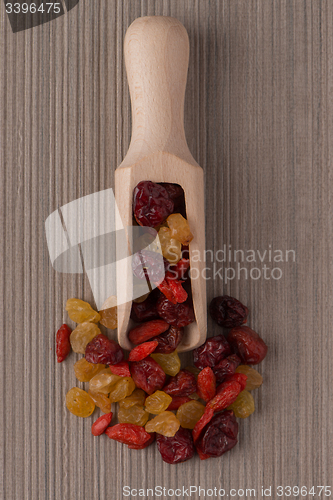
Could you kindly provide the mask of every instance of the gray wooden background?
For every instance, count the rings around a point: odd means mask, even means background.
[[[329,485],[332,478],[333,415],[332,410],[332,194],[333,104],[333,4],[330,0],[167,0],[81,1],[70,13],[48,24],[13,35],[2,2],[0,6],[1,128],[1,299],[1,430],[0,499],[99,500],[124,498],[121,489],[127,484],[130,488],[200,486],[204,488],[256,488],[259,499],[262,486],[274,488],[278,485]],[[265,265],[271,270],[257,279],[246,279],[245,272],[226,283],[211,271],[207,283],[208,299],[223,292],[238,297],[250,307],[249,325],[260,333],[269,346],[269,353],[260,368],[266,382],[255,395],[257,410],[248,420],[240,422],[239,446],[223,457],[202,462],[197,458],[175,467],[163,463],[155,447],[135,452],[106,438],[94,438],[90,433],[91,419],[77,419],[64,406],[65,393],[76,384],[72,366],[79,356],[72,354],[64,364],[56,365],[54,339],[56,330],[67,318],[64,309],[66,299],[73,296],[93,301],[86,276],[57,274],[50,265],[44,230],[44,219],[59,206],[83,196],[113,186],[115,169],[127,152],[130,136],[130,107],[122,51],[124,34],[131,21],[142,15],[172,15],[183,22],[189,33],[191,50],[185,110],[186,135],[193,155],[205,170],[207,248],[215,251],[226,248],[249,250],[294,250],[297,257],[286,262],[242,262],[247,270]],[[273,267],[281,269],[282,277],[274,280],[270,274]],[[220,330],[209,323],[209,334],[217,334]],[[234,263],[217,263],[217,267],[238,267]],[[309,495],[302,498],[323,498]]]

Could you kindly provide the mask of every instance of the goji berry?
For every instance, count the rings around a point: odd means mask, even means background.
[[[111,411],[110,413],[106,414],[103,415],[96,420],[92,425],[91,431],[94,436],[98,436],[104,433],[107,428],[111,422],[113,414]]]
[[[71,332],[72,332],[71,328],[66,324],[63,324],[59,329],[57,332],[56,337],[56,350],[57,362],[60,363],[65,360],[69,353],[70,353],[71,347],[70,340],[69,340]]]
[[[131,376],[129,367],[129,363],[127,361],[123,361],[113,365],[109,365],[109,368],[111,372],[115,375],[123,377],[129,377]]]
[[[169,329],[169,324],[165,321],[161,319],[157,320],[153,320],[142,324],[136,327],[130,331],[128,335],[131,342],[136,345],[140,344],[164,332]]]
[[[143,449],[147,447],[155,441],[155,433],[152,433],[150,439],[143,444],[141,445],[134,445],[136,444],[128,445],[129,450],[130,449]]]
[[[179,280],[173,278],[170,272],[167,272],[165,278],[169,287],[170,288],[177,303],[182,303],[186,301],[188,297],[187,293],[182,286],[182,282]]]
[[[205,367],[199,374],[197,380],[197,392],[198,396],[206,402],[210,400],[215,396],[216,390],[216,379],[212,369],[209,367]]]
[[[172,266],[171,265],[169,269],[170,271],[170,279],[183,280],[185,279],[185,275],[190,265],[190,260],[188,259],[182,258],[176,265]]]
[[[241,387],[241,391],[243,391],[246,387],[247,379],[247,375],[240,373],[234,373],[234,374],[227,376],[224,381],[227,382],[235,381],[239,383]],[[219,392],[222,384],[220,384],[217,389],[217,392]]]
[[[154,352],[156,348],[158,345],[158,341],[150,341],[139,345],[130,351],[129,357],[129,361],[131,362],[136,361],[140,361],[148,356],[153,352]]]
[[[108,427],[105,432],[109,438],[115,440],[124,444],[130,445],[141,446],[148,442],[151,438],[151,434],[146,432],[144,428],[138,425],[132,424],[117,424],[111,427]]]
[[[173,304],[177,304],[177,300],[173,292],[166,279],[165,278],[158,284],[157,284],[159,291],[165,296],[167,300]]]
[[[206,406],[205,411],[201,418],[200,419],[196,424],[192,432],[194,443],[198,440],[203,429],[207,424],[212,419],[214,415],[214,411],[210,406]]]
[[[224,410],[236,400],[238,395],[241,391],[241,386],[238,382],[234,381],[230,381],[228,382],[223,382],[217,389],[217,393],[215,397],[207,403],[207,406],[213,409],[214,412],[218,412]]]

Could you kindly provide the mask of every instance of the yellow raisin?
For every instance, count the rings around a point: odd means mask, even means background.
[[[234,403],[233,403],[227,408],[233,410],[236,417],[239,418],[246,418],[250,416],[255,410],[255,405],[253,397],[250,392],[244,389],[238,396]]]
[[[169,354],[158,354],[152,353],[151,356],[162,368],[164,372],[168,375],[175,376],[180,371],[181,363],[180,359],[176,350]]]
[[[171,237],[171,232],[169,228],[165,227],[161,227],[158,233],[159,238],[161,246],[163,256],[172,264],[176,264],[181,258],[181,243],[175,239]]]
[[[163,391],[156,390],[152,395],[151,395],[146,398],[145,402],[145,406],[147,411],[152,414],[159,414],[167,409],[169,405],[170,405],[172,401],[172,397],[167,394]]]
[[[102,393],[94,392],[89,389],[88,393],[94,402],[97,407],[101,409],[104,413],[110,413],[111,411],[111,402],[107,395]]]
[[[116,296],[110,296],[104,303],[99,313],[101,317],[100,323],[109,329],[116,329],[117,327],[117,300]]]
[[[70,389],[66,395],[66,405],[69,411],[75,415],[81,417],[85,418],[91,415],[95,408],[95,404],[89,394],[85,391],[79,388],[75,387]]]
[[[192,241],[193,237],[187,220],[179,213],[168,215],[167,222],[171,232],[171,237],[179,241],[183,245],[188,245]]]
[[[240,373],[244,374],[248,377],[247,380],[245,390],[250,391],[260,387],[263,382],[263,378],[262,377],[258,372],[258,371],[251,367],[246,365],[241,365],[236,368],[236,373]]]
[[[118,402],[127,397],[131,395],[135,388],[136,387],[134,382],[132,378],[130,377],[121,377],[121,380],[117,382],[117,383],[111,390],[109,394],[109,397],[111,402]]]
[[[142,406],[144,405],[146,397],[146,393],[141,389],[136,388],[131,395],[120,401],[119,402],[119,406],[125,409],[128,409],[135,405]]]
[[[194,400],[189,402],[185,403],[178,408],[176,415],[179,421],[181,426],[188,429],[193,429],[198,421],[202,416],[205,410],[205,406],[197,401]]]
[[[194,366],[188,366],[184,369],[194,374],[197,380],[198,374],[199,374],[201,370]]]
[[[147,423],[149,417],[149,413],[141,406],[135,405],[128,409],[120,407],[118,413],[118,419],[119,423],[128,423],[143,426]]]
[[[111,389],[116,383],[122,379],[122,377],[116,375],[111,372],[109,368],[106,368],[102,370],[89,381],[89,388],[91,391],[100,393],[107,394],[111,391]]]
[[[98,373],[102,370],[105,369],[105,365],[101,364],[94,364],[90,363],[84,358],[83,358],[79,360],[74,364],[74,369],[75,375],[78,380],[82,382],[88,382]]]
[[[90,304],[80,299],[72,298],[67,300],[66,305],[66,310],[71,320],[77,323],[82,323],[87,321],[89,322],[96,323],[100,321],[100,316],[97,311],[93,310]]]
[[[152,419],[147,422],[145,426],[145,430],[149,433],[156,432],[163,435],[167,437],[173,437],[176,433],[180,427],[180,423],[174,414],[170,411],[164,411]]]
[[[71,346],[74,352],[78,353],[85,354],[85,349],[88,343],[96,336],[101,333],[101,332],[97,325],[89,322],[85,322],[80,324],[74,329],[70,335],[70,340]]]

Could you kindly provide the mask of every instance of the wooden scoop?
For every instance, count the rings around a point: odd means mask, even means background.
[[[119,212],[116,223],[118,229],[133,226],[132,213],[133,190],[140,181],[167,182],[181,185],[185,192],[186,212],[191,231],[194,237],[189,247],[192,291],[192,296],[196,321],[185,328],[185,335],[177,351],[187,351],[200,345],[205,341],[207,330],[207,314],[204,252],[205,246],[204,178],[202,169],[192,157],[186,141],[183,121],[184,101],[189,55],[189,42],[186,29],[178,20],[170,17],[154,16],[137,18],[128,29],[125,37],[124,48],[126,67],[131,98],[133,127],[130,146],[127,154],[115,173],[115,194]],[[117,254],[118,342],[124,349],[133,349],[132,345],[128,338],[128,331],[134,326],[130,318],[131,302],[121,303],[127,292],[131,292],[133,279],[131,267],[124,265],[124,260]]]

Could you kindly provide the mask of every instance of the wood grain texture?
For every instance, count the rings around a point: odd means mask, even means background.
[[[0,497],[7,500],[120,499],[124,484],[136,488],[160,485],[172,488],[188,486],[261,489],[261,485],[330,485],[332,467],[333,399],[331,388],[332,374],[332,161],[333,123],[333,4],[328,0],[237,0],[201,1],[197,0],[83,1],[67,15],[43,26],[13,35],[2,3],[0,7],[1,125],[1,281],[3,288],[1,303],[2,330],[0,352],[2,402],[1,409],[1,430]],[[74,295],[92,301],[92,294],[85,275],[64,275],[54,272],[49,261],[43,222],[52,211],[70,201],[114,185],[114,171],[126,154],[131,134],[130,105],[123,58],[123,37],[132,20],[142,15],[169,15],[178,18],[186,27],[190,40],[190,60],[185,106],[185,130],[191,152],[206,174],[206,247],[215,252],[224,247],[241,250],[295,250],[296,260],[277,264],[283,271],[282,279],[245,279],[245,273],[225,284],[221,277],[207,281],[208,299],[223,292],[239,297],[250,309],[249,325],[261,334],[269,346],[268,356],[259,368],[266,382],[255,395],[257,411],[250,419],[240,423],[239,445],[223,458],[201,462],[197,459],[172,467],[162,462],[155,447],[135,452],[90,433],[90,421],[73,417],[64,406],[65,393],[76,384],[73,369],[75,354],[62,365],[55,365],[54,332],[67,318],[63,310],[66,299]],[[247,270],[264,265],[258,262],[242,264]],[[209,333],[216,334],[220,330],[209,321]],[[224,268],[238,265],[224,263]]]

